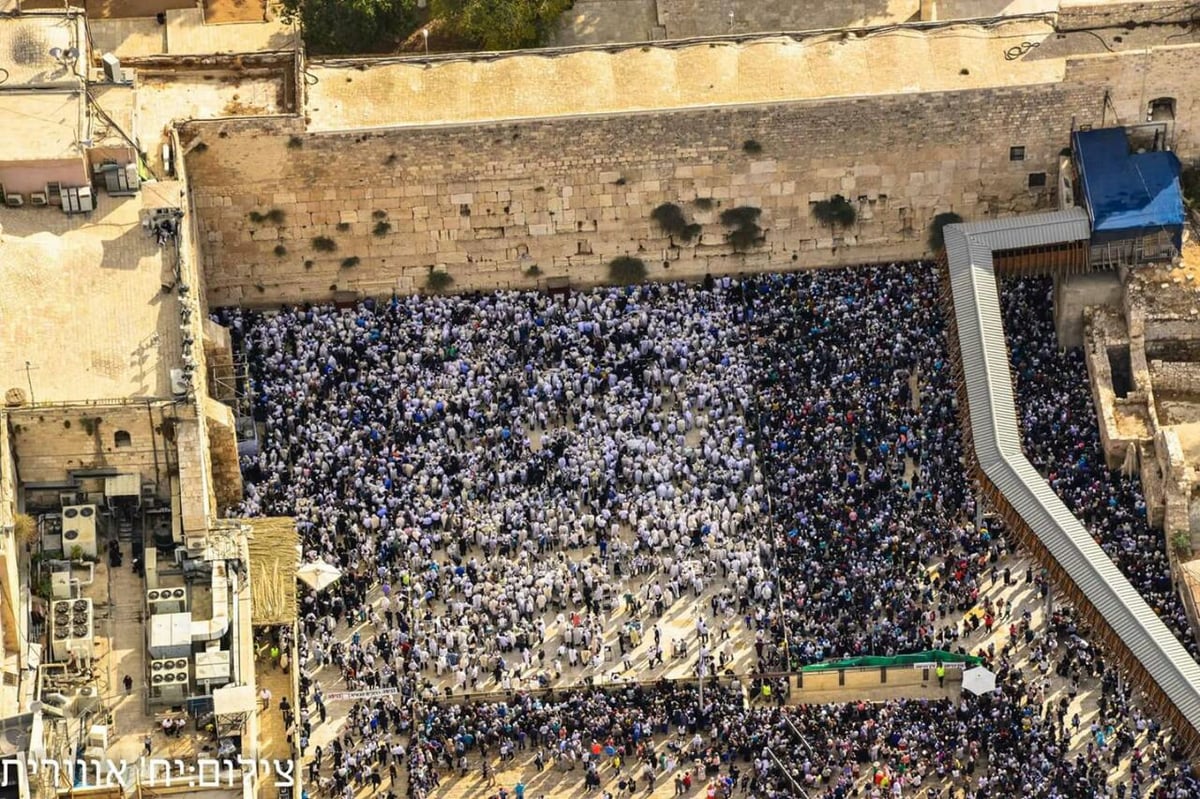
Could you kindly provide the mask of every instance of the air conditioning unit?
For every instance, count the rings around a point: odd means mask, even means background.
[[[90,186],[64,188],[62,196],[62,210],[67,214],[91,212],[95,207],[94,200]]]
[[[187,535],[185,539],[185,544],[188,554],[193,555],[198,555],[203,553],[207,545],[207,537],[203,534],[199,535]]]
[[[189,391],[190,381],[186,378],[182,369],[170,369],[170,377],[172,392],[175,396],[181,396],[186,395]]]
[[[72,654],[89,661],[93,654],[93,642],[94,621],[92,600],[88,599],[53,601],[51,608],[51,654],[55,661],[65,660]]]
[[[151,615],[163,613],[185,613],[187,604],[186,591],[183,587],[177,588],[160,588],[148,590],[146,596],[147,603]]]
[[[20,207],[24,205],[24,200],[23,195],[15,193],[5,193],[5,202],[8,207]]]
[[[48,205],[48,200],[46,192],[32,192],[30,195],[30,205],[36,207],[43,207]]]
[[[86,686],[78,689],[75,699],[76,713],[81,714],[85,712],[97,710],[100,706],[100,698],[97,688],[93,686]]]
[[[91,505],[64,506],[62,516],[62,536],[64,553],[69,555],[75,546],[79,546],[84,556],[93,557],[98,556],[96,528],[96,506]]]
[[[188,694],[189,662],[187,658],[180,657],[155,660],[151,660],[149,677],[150,699],[155,700],[175,701]]]

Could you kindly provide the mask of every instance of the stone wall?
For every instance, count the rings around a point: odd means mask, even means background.
[[[1152,382],[1156,390],[1183,393],[1200,393],[1200,363],[1190,362],[1176,362],[1156,360],[1151,360],[1149,367]]]
[[[1058,27],[1062,30],[1077,30],[1104,27],[1121,27],[1129,23],[1140,24],[1151,22],[1186,22],[1194,17],[1197,9],[1194,0],[1143,0],[1139,2],[1111,3],[1095,3],[1090,0],[1066,0],[1059,5]]]
[[[120,473],[139,473],[144,481],[158,482],[160,493],[165,493],[170,458],[166,449],[171,423],[164,432],[164,407],[160,405],[131,404],[82,406],[67,408],[35,408],[8,412],[18,475],[22,483],[54,482],[65,481],[72,471],[110,468]],[[116,434],[119,430],[129,434],[129,446],[117,446]]]
[[[671,112],[545,119],[501,124],[306,134],[299,120],[252,120],[190,123],[183,134],[211,305],[263,305],[421,290],[431,269],[448,270],[458,289],[532,288],[558,277],[580,286],[604,281],[609,260],[629,253],[646,261],[651,279],[695,278],[711,272],[801,268],[918,257],[924,252],[928,223],[936,213],[953,210],[969,220],[1053,207],[1059,157],[1073,126],[1114,124],[1113,106],[1122,121],[1134,121],[1146,93],[1179,97],[1176,149],[1191,152],[1193,122],[1200,112],[1191,79],[1200,63],[1200,46],[1126,55],[1071,59],[1065,82],[999,89],[869,97]],[[730,248],[718,215],[736,205],[761,208],[765,240],[742,254]],[[678,203],[703,233],[692,243],[675,242],[651,221],[651,211],[661,203]],[[836,232],[815,222],[811,204],[839,193],[858,206],[858,223]],[[1030,174],[1045,174],[1045,189],[1029,189]],[[1024,161],[1010,161],[1010,147],[1024,147]],[[315,247],[318,237],[335,251]]]
[[[803,31],[886,24],[907,21],[920,13],[920,0],[843,0],[839,2],[776,2],[766,0],[657,0],[658,21],[668,39],[688,38],[698,36],[717,36],[733,33],[769,31]]]
[[[461,288],[533,287],[528,268],[583,284],[604,280],[604,266],[615,256],[632,253],[647,262],[653,279],[702,276],[706,272],[796,268],[920,256],[929,222],[936,213],[953,210],[970,219],[1052,206],[1058,153],[1068,140],[1071,116],[1097,121],[1100,104],[1089,90],[1052,86],[597,118],[573,118],[489,126],[307,135],[280,126],[195,123],[185,133],[205,144],[186,159],[205,251],[207,292],[211,305],[324,299],[341,290],[380,294],[420,288],[430,267],[446,268]],[[743,255],[728,247],[718,214],[737,205],[761,208],[766,241]],[[675,202],[704,230],[696,242],[678,246],[650,221],[654,207]],[[813,220],[810,203],[841,193],[859,207],[859,222],[848,230],[834,232]],[[1029,191],[1029,173],[1048,173],[1045,191]],[[255,223],[250,216],[278,210],[284,221]],[[334,240],[336,252],[314,250],[317,235]],[[1025,161],[1009,161],[1010,146],[1025,147]],[[746,140],[759,142],[761,153],[743,151]],[[381,221],[389,226],[384,236],[372,234]]]

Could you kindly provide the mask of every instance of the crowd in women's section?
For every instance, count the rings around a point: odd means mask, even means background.
[[[1080,350],[1062,350],[1057,346],[1051,308],[1051,284],[1044,280],[1033,280],[1014,284],[1003,295],[1005,320],[1027,454],[1065,504],[1080,519],[1138,591],[1195,656],[1198,651],[1181,601],[1173,587],[1163,534],[1148,527],[1146,505],[1136,478],[1108,470],[1101,447],[1086,367]]]
[[[1003,616],[1003,605],[958,624],[992,584],[1014,581],[1003,561],[1005,540],[993,526],[977,529],[962,466],[933,270],[917,265],[862,271],[723,279],[696,288],[679,285],[600,290],[563,299],[527,294],[398,299],[345,311],[306,307],[264,317],[228,313],[224,318],[252,358],[259,412],[268,429],[260,455],[246,464],[247,513],[296,514],[308,557],[324,557],[345,571],[335,589],[304,597],[302,658],[308,670],[334,665],[348,688],[392,687],[398,704],[435,699],[434,677],[445,674],[456,689],[503,689],[609,675],[623,655],[661,662],[669,645],[652,626],[683,597],[721,587],[699,622],[715,633],[744,618],[763,668],[781,667],[787,640],[792,666],[834,656],[968,646],[960,637]],[[1140,585],[1161,593],[1162,567],[1128,495],[1113,494],[1108,476],[1096,471],[1098,484],[1079,488],[1090,522]],[[1038,409],[1069,395],[1074,419],[1038,430],[1036,443],[1069,481],[1071,458],[1088,446],[1099,471],[1084,373],[1055,368],[1056,392],[1042,396]],[[414,785],[429,787],[449,751],[447,746],[409,749]],[[1044,329],[1009,325],[1041,359],[1058,356]],[[348,746],[334,770],[348,786],[367,756]],[[589,755],[590,730],[573,730],[559,759]],[[402,728],[404,721],[365,705],[355,712],[358,722]],[[337,640],[338,621],[371,622],[347,642]],[[616,606],[638,621],[615,634],[607,623]],[[628,707],[613,697],[623,713],[652,715],[640,696]],[[395,754],[362,736],[375,759]],[[367,603],[371,587],[382,585],[382,599]],[[1024,575],[1044,591],[1041,574]]]

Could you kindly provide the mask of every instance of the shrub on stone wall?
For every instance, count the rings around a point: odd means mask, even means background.
[[[391,230],[391,224],[383,220],[377,221],[373,229],[373,234],[378,237],[385,237]]]
[[[838,194],[827,200],[822,200],[815,203],[812,210],[813,215],[821,224],[832,228],[841,227],[846,228],[854,224],[857,217],[857,208],[843,196]]]
[[[362,262],[359,256],[350,256],[342,259],[341,266],[344,268],[352,268],[357,266]]]
[[[668,235],[679,235],[688,224],[682,209],[674,203],[663,203],[654,208],[651,213],[651,219]]]
[[[337,248],[337,244],[332,238],[325,236],[317,236],[312,239],[312,247],[319,252],[334,252]]]
[[[936,215],[932,220],[927,242],[930,250],[935,253],[939,253],[944,247],[944,229],[946,225],[961,223],[963,220],[961,216],[953,212],[946,212]]]
[[[621,285],[629,285],[643,282],[646,278],[647,272],[645,263],[639,258],[632,256],[620,256],[609,262],[609,275],[611,282]]]
[[[426,289],[432,292],[440,292],[449,288],[454,282],[453,276],[447,272],[442,270],[437,270],[431,267],[428,274],[425,285]]]
[[[757,223],[761,215],[761,209],[751,206],[739,206],[734,208],[727,209],[721,213],[720,218],[722,225],[733,229],[726,233],[726,239],[735,251],[743,252],[756,246],[765,240],[765,233]]]

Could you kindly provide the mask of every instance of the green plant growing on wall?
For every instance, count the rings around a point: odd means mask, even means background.
[[[341,266],[344,268],[352,268],[357,266],[362,262],[359,256],[350,256],[342,259]]]
[[[380,209],[378,209],[372,212],[372,217],[377,220],[381,220],[386,219],[388,215],[387,211]]]
[[[287,254],[287,250],[286,246],[282,244],[279,244],[274,247],[274,254],[278,257],[282,257]]]
[[[537,264],[533,264],[523,271],[525,275],[530,278],[536,278],[542,274],[542,270],[540,268]]]
[[[752,155],[756,155],[761,153],[763,149],[762,145],[754,139],[749,139],[743,142],[742,148],[745,153]]]
[[[837,194],[829,199],[816,202],[813,206],[812,213],[819,223],[831,228],[847,228],[854,224],[857,217],[857,209],[844,196]]]
[[[613,259],[609,264],[609,273],[610,281],[619,285],[629,285],[641,283],[646,279],[647,271],[645,263],[639,258],[632,256],[624,255]]]
[[[372,232],[376,237],[385,237],[391,230],[391,224],[384,220],[380,220],[376,222]]]
[[[732,229],[726,233],[726,239],[735,251],[743,252],[753,248],[765,240],[765,233],[757,223],[761,215],[761,209],[751,206],[740,206],[728,209],[721,213],[720,220],[723,226]]]
[[[654,208],[651,213],[651,219],[668,235],[678,235],[688,224],[681,208],[673,203],[663,203]]]
[[[336,229],[340,232],[348,232],[351,228],[351,224],[348,222],[340,222],[336,224]]]
[[[1192,555],[1191,537],[1189,531],[1183,529],[1174,531],[1171,541],[1176,553],[1185,557]]]
[[[693,203],[698,210],[703,211],[710,211],[714,206],[714,200],[710,197],[698,197],[694,199]]]
[[[289,149],[297,149],[303,147],[303,139],[297,135],[293,135],[289,137],[287,145]]]
[[[79,545],[75,545],[70,548],[69,555],[71,561],[83,561],[83,548]]]
[[[672,237],[686,243],[690,242],[698,238],[702,230],[701,225],[688,222],[681,207],[673,203],[663,203],[652,210],[651,217],[660,229]]]
[[[935,253],[940,253],[944,247],[944,229],[947,225],[961,223],[963,220],[959,214],[952,212],[946,212],[935,215],[931,223],[927,242],[930,250]]]
[[[453,276],[443,270],[438,270],[431,266],[427,276],[425,285],[426,289],[432,292],[440,292],[449,288],[454,282]]]
[[[337,248],[337,244],[332,238],[325,236],[317,236],[312,239],[312,247],[319,252],[334,252]]]

